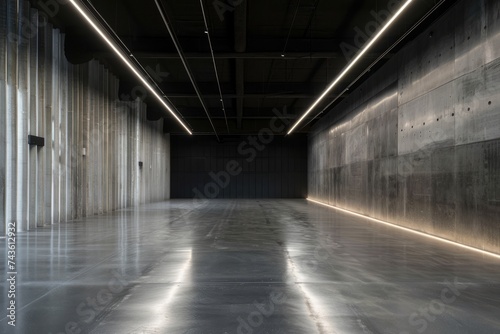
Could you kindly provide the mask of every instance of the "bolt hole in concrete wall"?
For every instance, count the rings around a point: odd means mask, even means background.
[[[309,139],[308,196],[319,201],[500,254],[500,153],[500,113],[492,104],[500,95],[500,27],[495,8],[490,0],[458,1],[447,13],[430,26],[428,31],[440,31],[429,39],[429,33],[423,33],[408,44],[362,85],[363,93],[356,89],[340,106],[332,110],[316,124]],[[439,67],[431,68],[426,64],[437,52],[442,55]],[[483,22],[487,22],[487,34],[482,31]],[[425,134],[414,124],[423,124]],[[393,125],[399,129],[395,135]]]

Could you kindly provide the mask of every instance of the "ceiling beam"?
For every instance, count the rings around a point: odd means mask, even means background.
[[[236,59],[235,62],[235,79],[236,101],[237,123],[237,128],[240,129],[242,125],[243,112],[244,98],[244,59]]]
[[[270,119],[276,117],[275,112],[274,114],[275,109],[282,110],[281,107],[270,108],[247,107],[244,109],[245,113],[245,119],[254,117],[261,118],[268,118]],[[200,107],[195,107],[185,106],[179,105],[178,110],[183,113],[183,118],[187,119],[203,117],[203,109]],[[301,110],[292,110],[287,108],[286,114],[280,113],[280,118],[283,119],[285,118],[290,119],[297,119],[297,113]],[[211,116],[214,118],[223,118],[224,116],[221,111]],[[233,119],[237,118],[235,113],[233,113],[231,117],[227,117]],[[228,108],[229,112],[233,112],[235,108]]]
[[[215,53],[215,58],[218,59],[341,59],[345,60],[346,58],[341,52],[314,52],[310,53],[302,52],[287,52],[284,58],[281,56],[281,52],[228,52],[224,53]],[[162,52],[136,52],[134,54],[137,59],[178,59],[179,57],[178,53]],[[198,52],[192,52],[190,53],[185,53],[185,59],[211,59],[210,53]],[[380,54],[374,53],[367,53],[361,58],[366,59],[375,59],[380,56]],[[388,54],[383,58],[387,59],[391,58],[394,54]],[[104,54],[96,54],[99,55],[106,55]]]
[[[230,121],[230,131],[231,135],[245,134],[246,135],[256,135],[263,129],[269,128],[271,125],[271,119],[249,119],[245,118],[244,126],[240,129],[236,128],[236,123]],[[213,134],[210,124],[206,118],[204,119],[190,119],[190,124],[195,130],[194,135]],[[168,119],[164,122],[165,126],[164,131],[168,133],[181,133],[177,127],[172,123],[170,119]],[[216,127],[225,127],[225,121],[223,117],[212,119]],[[298,131],[306,134],[309,129],[309,125],[307,128]],[[275,135],[285,135],[287,131],[283,131],[280,133],[275,133]]]
[[[169,19],[165,8],[163,3],[159,0],[155,0],[156,5],[159,13],[170,36],[176,48],[179,57],[182,61],[183,65],[195,91],[199,98],[199,100],[212,127],[215,136],[219,139],[216,128],[213,124],[208,110],[205,104],[195,78],[194,74],[191,69],[184,55],[184,52],[174,31],[172,27],[170,19]]]
[[[234,82],[225,82],[221,83],[223,98],[231,98],[235,99],[239,97],[248,98],[267,98],[272,99],[305,98],[317,98],[319,93],[325,88],[325,82],[272,82],[268,85],[258,82],[251,82],[245,81],[245,94],[237,95],[234,89]],[[158,85],[169,98],[192,98],[196,93],[193,89],[192,84],[188,81],[166,81]],[[203,97],[220,99],[219,93],[213,82],[197,82],[199,88]],[[130,94],[136,86],[131,81],[121,80],[119,86],[119,96]],[[330,95],[337,96],[342,91],[336,91]]]
[[[247,1],[243,1],[243,3],[236,7],[234,15],[234,48],[236,53],[243,53],[246,51],[247,35]],[[237,58],[235,61],[235,89],[237,97],[236,100],[237,124],[237,128],[241,130],[242,124],[244,99],[243,101],[245,78],[244,72],[245,68],[245,62],[244,58]]]
[[[319,96],[316,94],[298,94],[294,93],[288,94],[257,94],[245,93],[241,95],[235,94],[224,94],[222,98],[235,99],[262,99],[266,98],[271,99],[314,99]],[[189,93],[166,93],[167,96],[172,99],[181,98],[193,99],[197,99],[199,97],[195,94]],[[207,99],[218,99],[221,97],[219,95],[214,93],[215,94],[202,94],[203,97]],[[336,94],[332,93],[330,97],[336,97]],[[346,93],[343,97],[347,97]]]

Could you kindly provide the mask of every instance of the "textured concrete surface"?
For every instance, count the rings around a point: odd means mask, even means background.
[[[204,203],[188,200],[173,200],[33,230],[18,235],[17,327],[15,331],[6,325],[5,314],[0,315],[1,333],[41,334],[74,332],[99,334],[262,333],[406,334],[411,333],[489,334],[500,332],[498,313],[500,305],[500,260],[375,223],[302,200],[213,200]],[[6,259],[4,240],[0,240],[0,255]],[[6,310],[6,298],[1,297],[0,309]],[[0,293],[5,297],[7,286],[2,283]]]
[[[0,144],[0,234],[5,236],[5,225],[14,220],[21,231],[76,218],[106,212],[119,208],[168,199],[170,190],[170,149],[169,136],[163,133],[163,121],[147,121],[145,104],[138,102],[121,102],[118,95],[118,79],[96,61],[76,66],[69,63],[64,57],[64,35],[46,22],[39,23],[40,17],[35,9],[30,9],[27,1],[6,0],[0,3]],[[42,136],[45,140],[45,147],[28,146],[27,135]],[[38,31],[32,31],[32,27],[38,27]],[[143,168],[139,168],[139,162],[143,162]]]
[[[461,1],[422,34],[406,46],[376,73],[318,123],[309,139],[308,193],[313,199],[487,250],[500,253],[500,93],[500,35],[499,2],[495,0]]]

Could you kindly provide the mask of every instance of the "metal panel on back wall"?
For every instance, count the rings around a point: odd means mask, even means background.
[[[290,137],[281,137],[276,136],[272,142],[266,145],[262,144],[263,150],[256,149],[249,141],[247,137],[228,138],[219,143],[213,137],[201,137],[171,136],[172,168],[171,176],[173,180],[171,190],[173,198],[191,198],[195,197],[216,198],[305,198],[307,191],[307,137],[298,135]],[[204,164],[197,164],[195,169],[191,166],[193,161],[198,161],[203,158]],[[230,175],[232,170],[237,171]]]

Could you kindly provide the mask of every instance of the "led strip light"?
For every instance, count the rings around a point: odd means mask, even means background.
[[[351,69],[361,58],[373,45],[389,27],[403,12],[410,4],[414,0],[408,0],[395,14],[386,24],[375,36],[354,59],[348,65],[334,81],[330,85],[317,99],[310,107],[292,127],[289,131],[288,135],[292,133],[294,130],[305,118],[328,94],[338,83]]]
[[[101,37],[111,48],[115,53],[127,66],[144,85],[157,99],[187,132],[191,135],[193,134],[188,127],[184,123],[175,113],[171,106],[170,107],[155,89],[154,89],[140,73],[136,68],[127,58],[122,51],[118,49],[112,41],[98,26],[81,6],[74,0],[68,0],[81,15]]]
[[[462,244],[456,242],[432,235],[401,226],[391,223],[374,218],[354,212],[337,207],[327,204],[308,198],[307,199],[308,201],[324,206],[346,213],[352,215],[359,217],[381,224],[415,234],[451,245],[456,246],[472,251],[500,259],[500,255]]]

